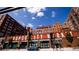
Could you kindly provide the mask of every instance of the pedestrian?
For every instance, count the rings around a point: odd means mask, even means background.
[[[55,44],[54,43],[52,47],[54,51],[55,48]]]
[[[59,47],[59,44],[57,43],[55,45],[57,51]]]
[[[5,41],[6,40],[2,40],[1,42],[2,48],[3,50],[5,46],[4,47]]]

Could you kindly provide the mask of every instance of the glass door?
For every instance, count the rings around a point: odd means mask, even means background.
[[[19,43],[16,42],[12,43],[12,49],[16,49],[18,44]]]
[[[44,41],[40,42],[40,47],[43,48],[49,48],[49,41]]]

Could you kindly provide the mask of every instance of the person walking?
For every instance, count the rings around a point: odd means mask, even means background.
[[[5,40],[2,40],[1,43],[2,49],[6,48],[5,47],[4,43],[5,45]]]

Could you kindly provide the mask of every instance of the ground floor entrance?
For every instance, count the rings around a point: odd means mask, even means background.
[[[28,48],[27,47],[27,42],[21,42],[20,47],[22,49]]]
[[[62,48],[62,40],[59,38],[54,38],[56,39],[52,39],[52,45],[51,43],[52,47],[53,48]]]
[[[13,49],[19,48],[18,47],[18,42],[12,42],[11,47]]]
[[[7,42],[3,44],[3,49],[8,49],[9,47],[9,46],[8,42]]]
[[[29,46],[32,47],[30,46],[37,47],[38,47],[38,42],[29,42]]]
[[[49,48],[49,41],[40,41],[40,48]]]

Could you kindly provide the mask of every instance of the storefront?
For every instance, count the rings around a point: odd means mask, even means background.
[[[13,49],[19,48],[18,47],[18,42],[12,42],[11,47]]]
[[[54,38],[56,39],[52,39],[52,45],[53,49],[57,44],[58,46],[58,47],[62,48],[62,42],[61,38]]]
[[[40,48],[49,48],[49,40],[43,39],[45,40],[40,40]]]
[[[33,42],[29,42],[29,46],[38,47],[38,41],[36,40],[31,41]]]
[[[5,42],[3,46],[3,49],[8,49],[9,47],[9,46],[8,42]]]
[[[28,48],[27,47],[27,42],[21,42],[20,47],[22,49]]]
[[[23,35],[19,36],[13,36],[13,41],[17,41],[12,43],[13,45],[12,44],[13,48],[18,48],[23,49],[27,47],[27,41],[26,43],[27,39],[27,36]]]

